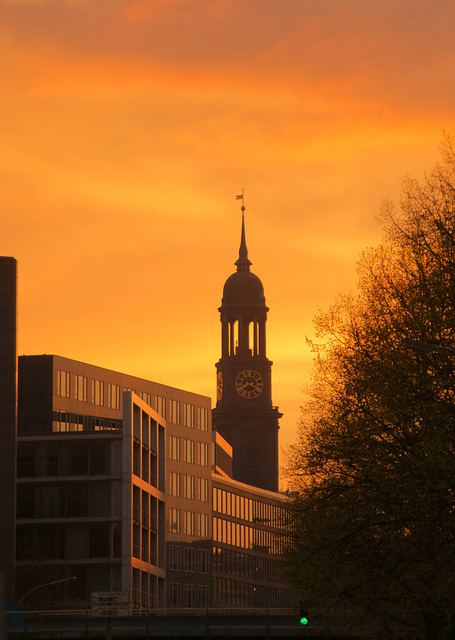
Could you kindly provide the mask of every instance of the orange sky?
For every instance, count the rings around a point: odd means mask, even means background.
[[[374,218],[384,197],[397,200],[403,175],[420,177],[436,163],[443,130],[455,131],[455,2],[449,0],[111,0],[0,0],[0,178],[1,254],[15,256],[19,262],[19,353],[55,353],[215,397],[215,364],[220,352],[219,308],[224,280],[235,270],[240,236],[240,210],[234,196],[245,188],[247,242],[253,271],[263,280],[269,312],[268,355],[274,362],[274,401],[284,413],[280,440],[284,447],[292,441],[303,397],[300,388],[308,381],[312,357],[304,338],[313,334],[312,318],[341,292],[355,287],[355,263],[361,250],[380,241],[380,230]]]

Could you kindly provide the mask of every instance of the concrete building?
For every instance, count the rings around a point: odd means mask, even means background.
[[[188,594],[180,606],[208,605],[211,538],[210,467],[211,445],[210,402],[208,398],[95,366],[52,355],[19,357],[19,370],[17,540],[17,571],[16,592],[18,596],[40,582],[52,581],[75,575],[77,580],[59,585],[67,599],[85,604],[93,591],[128,591],[134,608],[164,608],[176,589],[168,582],[179,583],[179,592]],[[182,569],[192,567],[182,575],[175,562],[176,546],[182,554]]]

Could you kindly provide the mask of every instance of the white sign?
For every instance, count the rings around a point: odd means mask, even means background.
[[[91,592],[91,598],[92,604],[97,603],[103,603],[103,607],[107,604],[128,603],[129,601],[129,592]]]

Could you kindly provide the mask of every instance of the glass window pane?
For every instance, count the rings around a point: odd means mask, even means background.
[[[110,515],[110,488],[108,482],[100,483],[89,483],[89,516],[100,517]]]

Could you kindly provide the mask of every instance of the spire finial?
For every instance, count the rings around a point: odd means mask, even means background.
[[[245,233],[244,214],[245,210],[244,199],[244,189],[242,189],[242,194],[236,196],[236,200],[242,199],[241,212],[242,210],[242,219],[241,242],[239,252],[239,259],[235,263],[237,266],[237,271],[244,270],[249,271],[251,262],[248,258],[248,253],[246,245]]]

